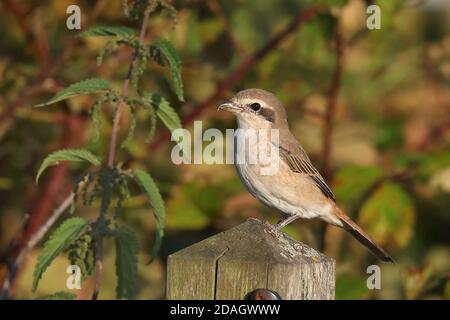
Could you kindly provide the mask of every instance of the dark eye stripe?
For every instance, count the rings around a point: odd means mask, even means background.
[[[275,115],[273,110],[267,108],[263,108],[259,111],[259,115],[260,115],[268,121],[273,123],[275,120]]]

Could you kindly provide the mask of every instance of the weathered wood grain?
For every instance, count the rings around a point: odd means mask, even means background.
[[[249,292],[258,288],[267,288],[278,292],[283,299],[334,299],[335,281],[335,264],[334,260],[276,230],[270,225],[255,219],[250,219],[243,224],[204,240],[169,256],[168,261],[166,295],[168,299],[242,299]]]

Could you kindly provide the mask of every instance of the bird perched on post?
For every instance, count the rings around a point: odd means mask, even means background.
[[[236,115],[239,129],[244,132],[250,129],[269,133],[276,129],[278,141],[271,140],[270,144],[276,151],[278,166],[277,170],[272,174],[261,174],[261,164],[242,161],[235,163],[239,176],[249,192],[263,203],[282,212],[283,218],[277,223],[276,228],[280,229],[299,218],[313,219],[318,218],[348,231],[377,257],[384,262],[393,262],[392,258],[380,247],[371,240],[368,235],[337,206],[333,193],[320,174],[313,165],[302,147],[289,130],[286,111],[280,101],[270,92],[260,89],[248,89],[239,92],[228,101],[220,105],[218,109],[228,111]],[[235,144],[234,149],[235,159],[248,159],[251,148],[246,148],[245,144]]]

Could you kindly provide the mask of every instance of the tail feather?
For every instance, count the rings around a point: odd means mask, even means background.
[[[336,214],[342,223],[344,228],[355,237],[358,241],[369,249],[371,253],[384,262],[390,263],[394,263],[394,261],[386,251],[380,247],[373,241],[370,238],[362,229],[343,212],[337,207]]]

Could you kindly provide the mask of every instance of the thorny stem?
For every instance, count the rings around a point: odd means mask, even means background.
[[[117,138],[120,126],[120,122],[123,111],[125,107],[125,103],[124,99],[128,94],[130,82],[138,53],[138,49],[135,49],[133,53],[126,77],[123,83],[119,100],[113,122],[108,160],[107,164],[109,168],[113,169],[117,143]],[[100,289],[103,271],[103,235],[101,232],[95,239],[96,246],[95,265],[95,288],[92,296],[92,300],[96,300],[98,297]],[[152,0],[149,0],[147,8],[145,11],[140,31],[139,38],[140,43],[144,41],[147,29],[149,17],[152,7]],[[104,222],[104,212],[100,212],[99,222]]]

